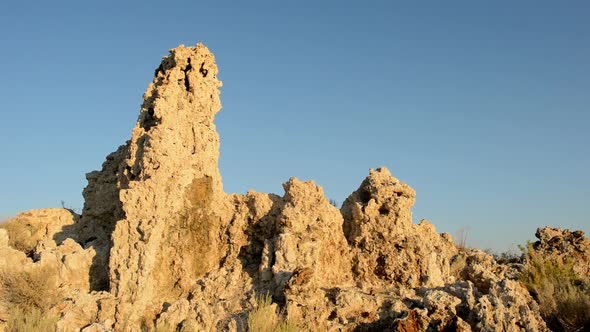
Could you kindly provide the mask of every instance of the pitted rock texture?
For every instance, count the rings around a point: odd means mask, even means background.
[[[92,271],[91,267],[96,253],[93,248],[85,248],[75,241],[77,237],[74,231],[79,220],[79,216],[70,210],[64,209],[47,209],[45,210],[36,210],[21,214],[6,223],[0,231],[0,331],[4,330],[1,321],[6,321],[8,313],[13,309],[11,299],[17,294],[24,294],[26,299],[37,293],[34,303],[49,314],[60,315],[63,311],[65,301],[83,295],[89,296]],[[35,289],[41,285],[44,289]],[[75,328],[80,327],[74,323]]]
[[[146,92],[131,139],[107,156],[101,170],[87,173],[88,186],[83,191],[85,202],[81,217],[66,209],[34,211],[20,215],[0,229],[0,269],[29,270],[47,266],[61,298],[48,309],[59,317],[58,328],[69,331],[246,331],[248,314],[262,296],[271,295],[275,308],[305,331],[547,331],[536,304],[521,283],[510,278],[509,268],[494,261],[491,256],[476,250],[458,250],[449,234],[438,234],[429,222],[412,223],[411,209],[415,201],[415,191],[392,176],[386,168],[374,169],[344,203],[340,211],[329,203],[319,185],[292,178],[283,185],[284,195],[249,192],[245,195],[224,194],[218,166],[219,139],[213,120],[220,109],[218,72],[214,57],[204,45],[174,48],[163,60]],[[579,257],[582,273],[588,264],[588,240],[577,232],[541,231],[537,248],[551,255]],[[0,332],[5,328],[6,309],[0,305]]]
[[[353,271],[356,278],[364,281],[362,286],[387,286],[393,284],[402,287],[439,287],[451,281],[450,268],[450,258],[457,254],[457,248],[448,234],[439,235],[430,223],[423,221],[418,225],[412,223],[411,208],[415,201],[415,191],[392,176],[386,168],[380,168],[371,172],[358,189],[343,203],[342,212],[344,219],[344,231],[353,251]]]
[[[294,270],[309,269],[306,273],[308,279],[305,283],[318,287],[328,287],[332,285],[346,285],[352,282],[350,270],[350,258],[346,241],[342,233],[342,226],[343,220],[338,210],[332,206],[324,196],[322,188],[318,187],[312,182],[302,182],[293,178],[284,185],[285,193],[277,221],[276,236],[272,239],[270,252],[274,251],[268,259],[275,262],[272,266],[272,271],[276,285],[281,289],[291,278]]]
[[[549,227],[537,229],[535,236],[540,239],[533,244],[533,249],[538,253],[546,257],[564,262],[570,259],[575,272],[581,276],[590,276],[590,240],[586,238],[584,232],[578,231],[563,230]]]
[[[4,266],[10,269],[26,269],[33,265],[40,266],[45,266],[58,273],[56,282],[59,287],[87,292],[90,290],[91,266],[96,252],[91,248],[84,248],[74,240],[75,235],[71,230],[79,220],[79,216],[70,210],[64,209],[47,209],[43,210],[35,210],[20,214],[8,222],[0,232],[0,267]]]
[[[20,214],[8,221],[4,227],[9,235],[8,245],[16,249],[32,256],[39,245],[53,247],[76,233],[74,232],[67,232],[67,229],[78,222],[80,216],[72,211],[65,209],[46,209],[44,210],[34,210]]]
[[[195,280],[218,266],[225,249],[220,241],[222,225],[230,217],[223,213],[229,210],[223,192],[218,166],[219,139],[212,120],[220,109],[219,90],[221,83],[217,78],[217,68],[212,54],[203,45],[192,48],[179,47],[163,60],[145,94],[140,114],[127,149],[122,151],[125,156],[118,168],[117,186],[124,219],[117,222],[112,236],[113,246],[110,252],[110,284],[113,294],[122,300],[117,309],[117,321],[127,320],[132,325],[137,324],[152,312],[154,317],[162,308],[162,304],[187,295]]]

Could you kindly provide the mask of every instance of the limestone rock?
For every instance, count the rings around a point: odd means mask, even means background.
[[[10,220],[3,226],[6,230],[10,239],[8,244],[13,248],[30,255],[32,255],[37,245],[41,245],[54,247],[67,238],[73,236],[72,232],[68,231],[69,226],[75,225],[79,219],[79,215],[68,209],[45,209],[43,210],[34,210],[20,214]]]
[[[6,229],[0,230],[0,237],[4,245],[0,245],[0,250],[5,254],[0,256],[0,266],[7,266],[13,268],[26,268],[35,264],[49,267],[57,273],[59,287],[89,292],[89,272],[95,252],[91,249],[84,249],[70,237],[74,235],[73,230],[77,225],[80,216],[66,209],[48,209],[31,211],[27,213],[20,214],[5,225]]]
[[[314,283],[313,287],[342,286],[351,282],[350,259],[348,246],[342,232],[343,219],[338,210],[332,206],[324,196],[323,190],[312,182],[302,182],[293,178],[284,184],[285,194],[282,207],[277,218],[278,225],[277,234],[273,240],[274,253],[272,270],[276,283],[280,288],[285,285],[296,269],[307,270],[305,276],[300,274],[301,283]]]
[[[68,237],[61,245],[54,248],[38,248],[38,260],[41,264],[45,264],[53,266],[57,272],[60,284],[70,290],[76,290],[86,292],[90,292],[90,274],[91,266],[96,252],[92,249],[85,249]]]
[[[482,331],[496,331],[500,330],[507,331],[549,331],[540,315],[538,305],[532,298],[525,287],[520,282],[509,280],[504,280],[492,286],[489,294],[484,296],[479,300],[471,314],[471,319],[475,324],[477,330]]]
[[[557,228],[546,227],[537,229],[535,236],[539,239],[532,245],[535,251],[546,258],[556,259],[562,262],[569,260],[571,261],[574,271],[581,276],[590,276],[590,240],[584,236],[584,232],[580,231],[561,230]]]
[[[0,228],[0,247],[8,247],[9,245],[9,239],[8,232],[5,230],[7,229]]]
[[[100,323],[94,323],[90,325],[81,329],[81,332],[111,332],[112,330],[107,328],[104,324]]]
[[[219,142],[213,121],[215,114],[220,110],[219,89],[221,83],[217,78],[217,68],[212,54],[202,45],[192,48],[180,47],[171,51],[156,72],[154,80],[147,90],[138,120],[129,143],[110,156],[101,173],[90,173],[88,183],[94,187],[86,190],[86,196],[97,199],[103,192],[109,201],[85,208],[97,219],[104,219],[108,229],[109,222],[120,217],[125,218],[117,221],[112,234],[112,248],[110,252],[110,288],[120,300],[117,311],[119,321],[126,319],[135,327],[144,318],[154,317],[163,302],[173,302],[178,296],[186,295],[195,280],[217,266],[224,253],[223,245],[218,240],[221,236],[221,224],[227,216],[220,215],[227,210],[217,163]],[[105,173],[116,172],[117,178]]]
[[[23,252],[15,249],[9,246],[10,241],[8,233],[5,229],[0,229],[0,268],[15,266],[21,266],[31,262],[30,258]]]
[[[451,259],[451,269],[458,279],[471,281],[479,291],[487,294],[492,285],[502,280],[511,277],[513,280],[517,274],[511,265],[501,264],[497,263],[492,256],[478,249],[464,249]]]
[[[426,331],[428,328],[430,319],[428,318],[428,314],[426,310],[422,309],[412,309],[403,319],[399,319],[395,321],[392,331],[405,332],[413,332]]]
[[[451,281],[450,260],[458,252],[449,234],[438,234],[430,223],[423,221],[418,225],[412,223],[411,208],[415,201],[415,191],[392,176],[386,168],[380,168],[372,171],[359,188],[346,199],[341,210],[344,218],[344,231],[353,252],[353,271],[357,280],[362,280],[362,285],[388,285],[392,283],[405,287],[437,287]]]
[[[96,291],[109,290],[109,269],[110,253],[112,246],[112,234],[118,221],[125,218],[119,194],[121,187],[120,179],[124,171],[124,160],[129,156],[129,141],[121,146],[114,152],[107,156],[101,171],[94,171],[86,174],[88,184],[83,193],[85,201],[77,235],[80,243],[86,247],[92,247],[96,252],[92,267],[91,289]]]
[[[196,331],[245,331],[248,315],[262,296],[271,295],[275,307],[305,330],[330,331],[548,331],[534,300],[515,278],[514,269],[477,250],[458,250],[449,234],[438,234],[429,222],[412,223],[411,209],[415,200],[415,191],[395,178],[385,168],[371,170],[358,189],[347,198],[339,212],[325,199],[322,187],[293,178],[284,184],[284,195],[249,192],[245,195],[224,194],[218,166],[219,140],[213,120],[220,109],[218,72],[213,56],[205,46],[175,48],[164,58],[147,90],[130,140],[106,157],[101,169],[87,174],[88,185],[83,192],[85,202],[82,217],[66,209],[48,209],[21,214],[0,229],[0,269],[24,272],[44,268],[58,300],[47,309],[60,317],[58,327],[63,330],[92,332],[156,330]],[[539,231],[535,250],[562,259],[573,256],[579,273],[590,273],[590,244],[582,233],[547,228]],[[6,308],[0,305],[0,332],[6,319]]]
[[[71,293],[67,300],[63,302],[57,311],[59,312],[61,317],[57,325],[58,331],[111,331],[114,323],[114,299],[108,292],[95,292],[91,293],[83,292],[77,292]]]
[[[447,327],[452,325],[457,316],[457,306],[461,303],[461,299],[454,296],[442,290],[428,290],[424,297],[423,302],[428,310],[430,320],[436,322],[436,325]]]

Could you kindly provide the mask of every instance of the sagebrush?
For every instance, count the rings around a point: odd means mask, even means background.
[[[283,319],[279,313],[277,313],[276,306],[272,302],[272,298],[268,295],[258,298],[258,307],[249,313],[247,323],[248,327],[248,331],[253,332],[295,332],[299,331],[298,326],[292,321]]]
[[[540,306],[540,312],[550,329],[557,331],[581,331],[590,329],[590,277],[577,275],[574,271],[571,260],[563,260],[543,257],[535,251],[530,242],[526,248],[522,248],[526,260],[521,279]]]
[[[43,331],[55,331],[57,319],[51,315],[50,310],[53,306],[62,300],[59,291],[56,286],[57,271],[53,268],[47,265],[40,266],[36,264],[31,267],[25,268],[18,266],[5,266],[0,269],[0,304],[3,311],[8,313],[8,331],[14,332]]]
[[[32,267],[24,269],[20,267],[7,267],[0,269],[0,298],[4,305],[8,305],[11,307],[20,307],[25,309],[34,308],[44,311],[48,309],[60,300],[56,284],[57,271],[53,268],[47,265],[40,266],[34,264]]]
[[[10,315],[7,324],[7,332],[37,332],[41,331],[46,332],[53,332],[57,331],[57,323],[58,319],[56,316],[43,312],[36,308],[31,308],[27,309],[19,307],[15,307],[10,311]]]

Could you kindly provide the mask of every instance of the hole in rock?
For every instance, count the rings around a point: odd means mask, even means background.
[[[188,72],[192,69],[191,60],[189,57],[187,67],[183,69],[184,75],[184,82],[185,88],[187,92],[190,92],[190,85]]]
[[[147,132],[148,131],[153,127],[158,125],[160,121],[159,120],[155,115],[155,111],[153,107],[154,106],[150,106],[144,116],[141,127]]]
[[[337,314],[336,311],[332,311],[329,316],[328,319],[329,320],[333,320],[337,318]]]
[[[208,71],[205,67],[204,69],[204,62],[203,62],[200,67],[199,71],[202,75],[203,77],[207,77]]]
[[[360,198],[363,204],[367,204],[370,200],[371,199],[371,195],[369,191],[364,189],[360,191]]]

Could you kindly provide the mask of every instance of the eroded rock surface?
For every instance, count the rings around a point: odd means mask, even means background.
[[[125,156],[118,168],[117,185],[124,218],[117,222],[112,236],[113,246],[110,252],[110,284],[112,292],[120,301],[117,310],[117,321],[125,320],[134,325],[156,316],[164,303],[172,303],[175,299],[187,295],[195,280],[217,267],[226,250],[220,241],[223,225],[228,222],[227,203],[222,190],[221,179],[217,165],[218,159],[219,140],[213,121],[215,114],[220,110],[219,93],[220,82],[217,78],[217,69],[212,55],[203,45],[192,48],[181,47],[174,50],[163,61],[145,95],[139,118],[127,148],[122,151]]]
[[[561,230],[557,228],[546,227],[538,229],[535,235],[539,240],[533,244],[533,249],[542,256],[552,259],[556,259],[561,262],[570,261],[575,271],[582,276],[590,276],[590,240],[586,238],[584,232],[580,231]]]
[[[362,288],[373,284],[388,288],[393,284],[399,287],[439,287],[451,281],[450,268],[450,259],[458,252],[449,234],[439,235],[430,223],[423,221],[418,225],[412,223],[411,208],[415,201],[415,191],[392,176],[386,168],[380,168],[371,172],[358,189],[343,203],[342,212],[344,219],[344,232],[353,250],[353,270],[355,278],[362,281]]]
[[[45,266],[50,270],[60,297],[48,310],[59,316],[58,328],[74,331],[245,331],[248,314],[262,297],[270,294],[277,310],[296,322],[303,330],[326,331],[547,331],[537,306],[522,284],[514,279],[513,269],[497,263],[489,254],[476,250],[458,250],[449,234],[439,234],[427,220],[414,225],[410,211],[415,201],[415,190],[392,176],[386,168],[374,169],[344,203],[340,212],[325,199],[322,187],[293,178],[284,184],[284,195],[249,192],[245,195],[225,195],[218,167],[219,140],[213,120],[221,108],[219,97],[221,84],[213,55],[202,45],[175,48],[164,58],[145,94],[138,119],[130,140],[106,157],[101,170],[86,174],[88,185],[84,190],[85,205],[81,216],[65,209],[34,211],[19,215],[0,230],[0,269],[34,269]],[[580,261],[579,273],[588,273],[588,241],[582,234],[547,229],[538,231],[537,249],[560,257],[573,256]],[[0,306],[0,332],[6,319],[6,309]]]

